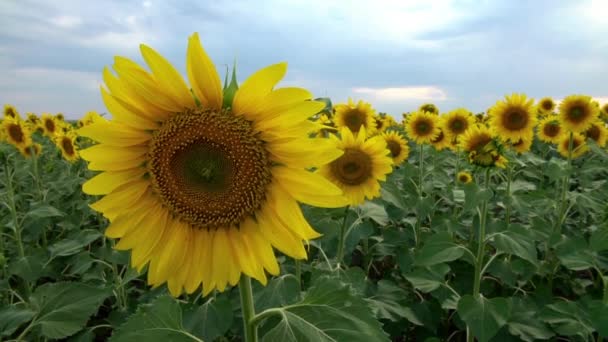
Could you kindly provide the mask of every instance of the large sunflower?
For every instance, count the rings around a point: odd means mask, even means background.
[[[457,137],[461,135],[470,127],[475,124],[475,119],[471,113],[467,110],[463,108],[458,109],[454,110],[445,115],[441,117],[442,123],[443,121],[444,133],[452,140],[457,139]]]
[[[597,145],[601,147],[605,147],[607,142],[608,136],[608,130],[603,122],[598,120],[593,122],[590,128],[585,132],[585,136],[589,139],[594,140]]]
[[[560,139],[560,137],[563,132],[563,130],[556,116],[552,115],[553,116],[548,116],[540,120],[537,127],[537,135],[539,139],[545,142],[550,143],[556,144]]]
[[[542,116],[551,115],[555,109],[556,105],[554,101],[551,97],[544,97],[538,101],[537,108],[537,112]]]
[[[331,162],[343,154],[329,139],[309,139],[307,132],[312,123],[308,119],[325,107],[323,102],[311,101],[312,93],[300,88],[273,89],[286,73],[287,63],[271,65],[251,75],[234,94],[235,87],[227,87],[224,94],[218,72],[201,45],[198,34],[189,38],[186,66],[189,85],[169,62],[148,46],[141,45],[141,51],[151,73],[125,57],[116,57],[114,67],[117,77],[105,68],[103,75],[107,89],[101,88],[102,97],[113,119],[94,123],[80,129],[79,133],[100,143],[80,152],[82,158],[89,161],[89,169],[105,171],[83,184],[83,190],[89,194],[106,196],[90,206],[104,214],[111,222],[105,233],[112,238],[121,238],[115,248],[131,251],[131,265],[141,271],[148,264],[148,283],[157,286],[167,282],[170,292],[176,296],[183,292],[192,293],[202,284],[204,296],[214,289],[221,291],[238,282],[242,272],[266,284],[266,271],[274,275],[279,274],[279,267],[273,252],[273,247],[293,258],[302,259],[308,257],[303,242],[320,236],[305,219],[297,202],[324,207],[341,207],[347,204],[341,190],[328,180],[306,169]]]
[[[493,131],[504,141],[508,140],[515,141],[533,134],[533,130],[537,121],[535,113],[533,113],[534,107],[534,100],[527,98],[525,94],[513,94],[505,96],[504,101],[500,100],[492,107],[489,119],[489,124]]]
[[[468,129],[463,135],[459,144],[461,150],[467,152],[469,161],[471,164],[484,167],[490,167],[495,166],[505,168],[506,166],[507,160],[502,153],[502,148],[490,129],[483,125],[475,125]]]
[[[14,117],[6,116],[2,122],[2,128],[6,141],[14,146],[19,149],[25,148],[31,144],[31,133],[23,123],[23,122]]]
[[[565,130],[577,133],[585,132],[599,116],[599,108],[592,103],[591,97],[582,95],[570,95],[563,99],[559,107],[559,119],[562,126]]]
[[[399,133],[395,131],[391,131],[382,134],[382,136],[386,142],[388,148],[391,156],[393,160],[393,165],[398,165],[408,158],[410,150],[408,144],[407,140]]]
[[[561,135],[557,147],[558,152],[567,159],[570,155],[572,159],[578,158],[587,152],[589,148],[585,141],[585,136],[579,133],[572,133],[572,147],[571,156],[569,152],[570,137],[570,133],[566,133]]]
[[[341,138],[332,135],[331,139],[340,150],[345,151],[342,156],[319,169],[319,173],[341,188],[348,200],[350,205],[357,205],[363,203],[366,199],[372,199],[380,196],[380,186],[379,181],[386,181],[386,175],[392,171],[392,160],[386,143],[382,136],[367,138],[365,128],[354,136],[346,127],[340,130]]]
[[[405,123],[405,127],[408,137],[413,140],[418,144],[429,143],[439,135],[440,131],[437,116],[427,112],[416,112],[407,116],[407,120]]]
[[[359,100],[356,105],[350,97],[347,104],[339,104],[334,107],[335,113],[333,119],[337,128],[348,127],[353,133],[357,133],[363,126],[368,134],[372,134],[376,132],[376,123],[374,119],[375,111],[370,104],[360,100]]]

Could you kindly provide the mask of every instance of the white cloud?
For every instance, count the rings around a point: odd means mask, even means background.
[[[82,23],[82,19],[78,16],[60,15],[61,16],[54,17],[50,19],[50,22],[57,27],[69,29],[74,28],[78,26]]]
[[[443,101],[448,99],[446,92],[441,88],[434,86],[410,86],[406,87],[399,87],[377,88],[360,87],[351,89],[354,93],[359,94],[367,95],[372,97],[376,100],[389,101]]]

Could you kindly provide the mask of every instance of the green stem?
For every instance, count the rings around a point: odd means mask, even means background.
[[[570,132],[569,140],[568,153],[568,167],[564,176],[560,197],[559,214],[554,231],[554,233],[562,234],[561,233],[562,226],[565,220],[567,204],[566,197],[567,191],[569,187],[570,178],[571,174],[572,156],[573,144],[573,134],[574,133]]]
[[[300,260],[296,259],[294,259],[295,267],[295,277],[296,277],[299,284],[301,285],[301,264]]]
[[[419,200],[418,207],[420,208],[422,206],[421,201],[422,203],[424,193],[423,186],[424,161],[423,154],[423,146],[422,143],[419,147],[419,183],[418,181]],[[420,211],[417,212],[417,217],[415,231],[415,248],[418,244],[420,239],[420,234],[422,219]]]
[[[506,214],[505,219],[507,227],[508,228],[510,224],[511,214],[511,191],[512,173],[512,169],[510,165],[507,165],[507,178],[506,199],[506,204],[505,202],[506,210]]]
[[[342,263],[344,252],[346,236],[346,227],[348,214],[350,206],[346,206],[345,211],[343,216],[343,220],[340,231],[339,242],[337,256],[337,264],[336,269],[340,269]]]
[[[484,200],[481,204],[480,215],[480,228],[478,236],[478,246],[475,267],[473,294],[473,297],[476,298],[480,293],[481,280],[484,255],[485,247],[485,235],[487,214],[488,204],[488,200]],[[490,168],[487,168],[485,175],[485,190],[489,189],[490,173]],[[467,329],[467,341],[472,342],[474,341],[474,337],[470,330],[471,329]]]
[[[38,164],[38,156],[36,155],[34,147],[30,147],[30,152],[32,160],[32,165],[33,171],[34,181],[36,185],[39,197],[39,201],[43,203],[45,202],[45,197],[43,193],[41,183],[41,179]],[[43,227],[42,232],[42,236],[41,234],[43,248],[46,249],[48,244],[46,235],[46,231],[48,227]]]
[[[239,283],[239,290],[240,294],[241,306],[243,318],[243,326],[245,337],[244,342],[258,342],[257,330],[257,326],[254,324],[253,320],[255,316],[255,312],[251,282],[250,278],[242,273]]]
[[[21,231],[17,215],[16,205],[14,195],[14,191],[12,179],[10,175],[8,160],[5,160],[5,168],[6,184],[8,196],[9,206],[11,212],[11,216],[13,221],[15,239],[18,247],[19,255],[22,259],[25,256],[23,244],[22,242]]]

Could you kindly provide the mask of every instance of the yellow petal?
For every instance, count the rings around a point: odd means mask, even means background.
[[[254,264],[256,260],[252,256],[243,241],[242,236],[242,232],[234,227],[232,227],[228,232],[228,237],[231,245],[231,249],[233,256],[234,260],[238,263],[241,270],[246,274],[252,277],[257,277]]]
[[[257,113],[251,113],[256,115],[258,120],[265,120],[273,118],[281,113],[298,104],[304,101],[312,99],[312,95],[309,91],[302,88],[288,87],[274,90],[264,97]]]
[[[343,207],[348,205],[348,201],[342,194],[342,190],[318,173],[314,173],[300,169],[295,169],[284,167],[277,167],[273,169],[273,174],[279,185],[298,201],[304,203],[316,206],[332,208]]]
[[[287,68],[287,63],[280,63],[269,66],[258,71],[248,78],[242,85],[236,93],[233,103],[233,113],[237,115],[243,115],[248,119],[253,120],[263,102],[264,98],[271,92],[273,88],[285,75]]]
[[[280,269],[270,243],[262,237],[258,223],[248,217],[241,225],[239,229],[243,230],[244,236],[248,238],[246,241],[251,250],[257,257],[257,259],[263,263],[265,269],[272,275],[279,275]]]
[[[187,242],[187,230],[189,227],[177,220],[173,219],[173,222],[168,223],[167,232],[167,236],[163,238],[165,244],[157,249],[155,254],[152,258],[148,274],[148,283],[157,285],[167,280],[173,272],[179,271],[179,269],[182,265],[185,254],[185,245]]]
[[[255,129],[259,131],[273,130],[274,129],[280,130],[289,128],[295,126],[321,111],[325,106],[324,102],[312,101],[305,101],[293,105],[284,111],[273,117],[265,120],[260,120],[255,122]]]
[[[140,158],[148,152],[149,148],[145,145],[140,145],[125,147],[120,147],[103,144],[98,144],[80,151],[80,156],[87,161],[96,162],[121,161],[122,160],[131,160]]]
[[[260,246],[254,245],[252,237],[247,235],[243,229],[240,229],[241,233],[241,240],[244,252],[248,257],[249,262],[252,269],[252,273],[250,276],[256,279],[265,286],[267,283],[267,278],[264,269],[265,262],[257,255],[259,254],[254,250]],[[270,258],[273,259],[274,255],[272,252],[272,248],[267,244],[270,251]],[[274,262],[276,263],[276,259]]]
[[[185,281],[184,286],[187,293],[193,293],[198,288],[202,281],[204,271],[209,273],[209,270],[203,268],[205,263],[204,259],[205,255],[205,240],[208,239],[207,230],[203,229],[197,229],[192,231],[193,237],[193,243],[191,255],[192,259],[188,277]]]
[[[140,200],[148,188],[150,181],[141,179],[122,185],[115,190],[98,201],[90,205],[91,208],[104,214],[105,217],[106,212],[116,210],[120,212],[138,203],[142,200],[149,201],[148,196]]]
[[[134,246],[133,247],[131,257],[131,263],[133,267],[137,268],[138,272],[141,272],[145,266],[150,260],[159,245],[163,243],[163,238],[166,237],[165,232],[168,224],[171,219],[167,211],[158,206],[156,210],[161,211],[156,215],[150,215],[142,220],[140,229],[136,232],[139,237],[133,237],[141,241]]]
[[[77,130],[78,135],[90,138],[91,139],[100,143],[115,146],[129,146],[138,145],[149,141],[152,137],[152,135],[141,130],[135,130],[122,124],[114,122],[97,122],[81,128]]]
[[[220,292],[224,291],[228,282],[230,273],[230,268],[233,264],[231,259],[226,232],[226,228],[218,228],[215,233],[212,247],[213,249],[212,267],[213,277],[217,288]]]
[[[103,172],[89,180],[83,184],[83,192],[92,195],[104,195],[113,191],[117,188],[122,185],[141,178],[146,172],[146,170],[142,168],[135,168],[123,171],[115,171]]]
[[[207,231],[206,238],[202,240],[203,244],[202,245],[203,253],[202,257],[202,261],[199,267],[201,267],[202,271],[203,297],[212,291],[215,287],[214,273],[213,266],[213,244],[215,232],[214,230],[211,231]]]
[[[98,171],[118,171],[130,169],[138,167],[143,167],[148,159],[148,155],[143,155],[139,157],[131,160],[113,160],[95,161],[89,162],[88,166],[89,170]]]
[[[272,210],[267,207],[257,217],[260,230],[263,235],[276,249],[289,256],[296,259],[305,259],[307,255],[301,240],[297,237],[277,218],[277,214]]]
[[[138,111],[133,107],[126,103],[125,103],[109,94],[104,88],[100,88],[100,89],[104,103],[112,115],[115,121],[140,130],[154,130],[159,128],[159,124],[145,117],[140,115]]]
[[[184,254],[185,256],[181,265],[179,268],[174,268],[173,273],[169,276],[168,281],[168,287],[170,292],[172,296],[177,297],[183,292],[183,286],[187,278],[188,278],[192,263],[193,241],[194,236],[192,233],[192,228],[188,226],[186,230],[187,241],[184,245]]]
[[[269,196],[268,203],[285,227],[300,238],[304,240],[308,240],[320,237],[321,235],[313,229],[303,215],[300,207],[294,199],[278,185],[273,185],[270,191],[271,195]]]
[[[274,160],[281,164],[296,168],[305,168],[323,165],[328,163],[336,159],[342,155],[344,151],[336,148],[334,143],[327,139],[292,139],[284,141],[269,143],[266,145]]]
[[[150,68],[159,86],[163,92],[172,98],[172,100],[179,104],[184,108],[194,108],[195,105],[194,100],[186,84],[181,76],[173,66],[164,58],[154,50],[148,46],[141,44],[140,49],[143,57]]]
[[[187,74],[194,93],[205,108],[218,109],[222,108],[223,96],[221,82],[218,72],[213,63],[201,45],[199,38],[198,33],[194,33],[189,39],[187,54]]]
[[[128,250],[133,248],[141,243],[140,236],[142,235],[142,231],[149,229],[156,229],[156,225],[161,224],[165,225],[167,215],[166,210],[162,210],[161,206],[157,202],[147,207],[143,207],[135,213],[133,213],[133,216],[143,215],[139,221],[132,221],[133,228],[127,230],[127,231],[121,238],[115,248],[118,250]],[[114,235],[118,235],[117,231]]]
[[[136,205],[131,207],[127,207],[128,211],[125,211],[113,219],[109,226],[106,228],[105,235],[111,238],[121,238],[138,227],[141,220],[146,216],[150,214],[151,208],[143,202],[141,202]]]

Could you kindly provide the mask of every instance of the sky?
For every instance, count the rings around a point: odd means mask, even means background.
[[[144,64],[138,49],[141,43],[151,46],[168,59],[185,76],[187,37],[197,31],[204,47],[223,76],[236,59],[238,80],[242,82],[246,77],[262,67],[282,61],[288,62],[288,73],[279,86],[296,86],[308,89],[317,97],[330,97],[335,105],[351,99],[369,101],[378,112],[387,112],[397,117],[427,102],[435,103],[443,113],[461,106],[475,112],[484,111],[507,94],[519,91],[537,99],[547,95],[559,99],[571,94],[591,95],[601,103],[608,102],[608,0],[499,0],[489,1],[457,0],[343,1],[321,0],[206,1],[114,0],[98,1],[60,0],[56,1],[2,0],[0,4],[0,104],[13,104],[20,112],[61,113],[74,120],[90,110],[106,113],[100,94],[103,67],[112,65],[114,56],[125,56]]]

